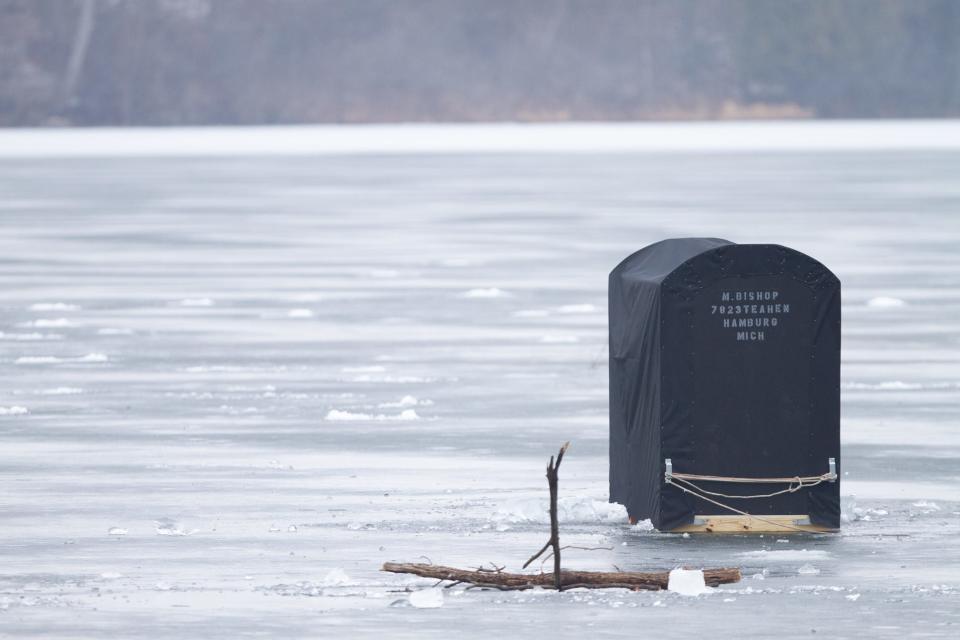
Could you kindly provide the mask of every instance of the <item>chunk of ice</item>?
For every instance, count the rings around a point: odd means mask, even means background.
[[[672,570],[669,575],[668,584],[668,590],[672,591],[685,596],[696,596],[710,592],[710,588],[706,586],[703,571],[701,570],[690,570],[678,568]]]
[[[818,575],[820,572],[820,570],[810,564],[805,564],[798,568],[797,573],[801,575]]]
[[[412,592],[409,596],[409,601],[412,606],[418,608],[438,608],[443,606],[444,602],[444,597],[442,588],[433,588],[423,589]]]
[[[343,586],[348,584],[350,580],[349,577],[342,568],[335,568],[328,571],[320,581],[321,586],[330,587]]]
[[[645,532],[650,531],[654,531],[655,528],[650,519],[645,519],[639,521],[632,526],[632,530]]]

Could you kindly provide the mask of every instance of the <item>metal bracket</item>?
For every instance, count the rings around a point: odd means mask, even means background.
[[[831,457],[832,458],[828,458],[828,461],[830,480],[828,481],[832,483],[837,481],[836,462],[835,458]]]
[[[673,475],[672,460],[673,459],[667,458],[665,460],[665,472],[664,476],[666,484],[671,484],[671,479]]]

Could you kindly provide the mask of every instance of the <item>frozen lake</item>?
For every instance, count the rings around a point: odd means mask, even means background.
[[[741,637],[958,637],[960,623],[960,126],[950,123],[811,124],[260,129],[252,138],[224,130],[44,132],[0,132],[0,635],[8,637],[389,637],[660,636],[702,632]],[[843,494],[857,496],[840,535],[689,537],[635,530],[607,505],[606,277],[623,256],[659,238],[695,235],[788,245],[822,260],[843,280]],[[564,554],[570,568],[642,570],[692,566],[741,566],[745,580],[700,597],[619,591],[516,593],[448,589],[441,609],[411,608],[405,588],[430,587],[431,581],[379,573],[383,561],[424,561],[468,567],[495,562],[515,570],[547,539],[545,462],[565,439],[573,443],[560,473],[564,543],[610,548]]]

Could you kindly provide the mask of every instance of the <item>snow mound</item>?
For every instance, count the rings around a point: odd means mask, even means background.
[[[704,575],[702,570],[690,570],[679,568],[671,570],[669,575],[668,584],[668,590],[684,596],[696,596],[710,592],[710,588],[706,586]]]
[[[310,318],[314,316],[314,312],[309,309],[303,308],[296,308],[290,309],[287,313],[287,317],[294,318]]]
[[[112,527],[107,531],[108,535],[115,536],[123,536],[127,535],[128,531],[127,529],[119,527]]]
[[[409,601],[412,606],[416,608],[438,608],[443,606],[444,602],[444,596],[442,588],[434,588],[424,589],[412,592],[409,596]]]
[[[798,568],[797,573],[801,575],[820,575],[820,570],[808,563]]]
[[[495,287],[489,288],[474,288],[459,294],[459,297],[470,299],[485,299],[505,297],[509,295],[504,291]]]
[[[880,296],[869,299],[866,303],[867,306],[873,308],[896,308],[905,306],[907,304],[904,300],[897,298],[884,296]]]
[[[925,500],[922,500],[912,503],[912,506],[923,510],[929,513],[931,512],[940,511],[940,507],[934,502]]]
[[[29,413],[29,410],[25,407],[21,406],[17,406],[5,407],[0,406],[0,416],[17,415],[24,415]]]
[[[582,497],[563,497],[558,500],[557,510],[559,521],[563,523],[621,523],[627,520],[627,514],[623,505]],[[491,517],[492,522],[523,523],[549,523],[549,499],[531,498],[511,501],[500,505]]]

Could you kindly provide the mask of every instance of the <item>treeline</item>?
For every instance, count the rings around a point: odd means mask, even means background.
[[[804,117],[940,117],[960,115],[960,0],[0,0],[0,125],[141,125],[341,122],[541,120],[621,120],[675,118]]]

